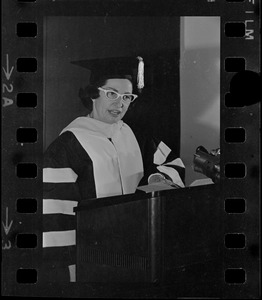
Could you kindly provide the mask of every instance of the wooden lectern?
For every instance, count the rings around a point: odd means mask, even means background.
[[[223,238],[222,222],[223,202],[219,196],[219,186],[211,184],[209,185],[147,193],[139,192],[134,194],[82,201],[75,210],[77,217],[77,233],[76,237],[77,249],[77,264],[76,268],[77,282],[126,283],[165,283],[177,281],[205,282],[211,279],[221,281],[223,277],[222,257],[224,236]]]

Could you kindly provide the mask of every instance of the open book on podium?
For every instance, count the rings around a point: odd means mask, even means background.
[[[167,282],[177,280],[207,280],[211,276],[217,280],[223,280],[223,272],[222,265],[219,265],[220,257],[223,250],[223,231],[221,227],[221,216],[223,212],[223,202],[219,198],[219,186],[214,184],[200,186],[149,192],[145,193],[140,191],[132,194],[83,201],[75,209],[77,220],[77,226],[76,241],[77,249],[76,282],[96,282],[111,283],[115,282],[138,283],[146,283]]]

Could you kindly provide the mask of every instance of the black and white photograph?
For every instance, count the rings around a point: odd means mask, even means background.
[[[158,190],[216,183],[219,179],[219,139],[220,37],[220,17],[47,17],[45,21],[44,77],[44,144],[45,148],[43,176],[44,188],[43,213],[43,248],[52,262],[50,266],[55,274],[49,273],[53,281],[56,273],[58,282],[71,271],[71,280],[75,280],[75,248],[76,240],[74,207],[81,202],[90,199],[115,196],[135,193],[138,188]],[[96,238],[89,246],[95,251],[104,251],[113,255],[121,255],[122,248],[114,253],[102,245],[96,246]],[[65,260],[64,268],[59,273],[60,263],[58,257]],[[128,240],[133,240],[127,230],[124,234]],[[205,147],[215,150],[213,155],[208,153]],[[101,215],[103,226],[109,226]],[[214,164],[209,169],[205,167],[207,163]],[[132,260],[132,250],[129,254]]]
[[[4,44],[2,53],[3,87],[3,144],[5,168],[10,170],[9,160],[17,170],[6,173],[7,183],[4,188],[2,245],[3,255],[2,274],[4,274],[2,294],[24,296],[104,298],[175,298],[179,299],[257,297],[260,289],[258,263],[259,255],[258,226],[260,216],[258,212],[259,178],[258,160],[258,119],[260,104],[254,102],[233,108],[234,92],[230,80],[245,70],[250,70],[253,80],[247,80],[247,86],[239,84],[243,99],[249,86],[255,86],[258,72],[258,34],[250,26],[259,23],[250,3],[241,6],[241,13],[236,12],[237,3],[220,4],[218,0],[178,2],[142,1],[40,0],[9,4],[5,1],[3,16],[9,25],[26,24],[27,34],[22,32],[23,27],[16,25],[16,38],[3,22]],[[244,36],[230,38],[225,35],[226,21],[234,22],[237,15],[246,16]],[[241,60],[228,66],[225,57],[242,57],[246,58],[243,69]]]

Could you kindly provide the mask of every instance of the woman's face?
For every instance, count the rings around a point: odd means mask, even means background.
[[[93,118],[106,123],[112,124],[117,122],[123,118],[129,106],[129,103],[123,103],[122,98],[119,96],[116,100],[111,100],[107,98],[104,91],[99,90],[99,98],[94,99],[92,115]],[[132,94],[132,83],[127,79],[108,79],[105,84],[100,87],[106,90],[111,90],[115,91],[120,94]]]

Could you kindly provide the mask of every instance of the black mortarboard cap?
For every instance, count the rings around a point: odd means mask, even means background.
[[[92,59],[86,60],[72,61],[71,63],[87,69],[90,71],[90,78],[89,80],[90,84],[94,84],[102,79],[107,78],[130,78],[133,84],[137,83],[138,90],[142,89],[144,85],[144,65],[142,57],[112,57],[110,58]]]

